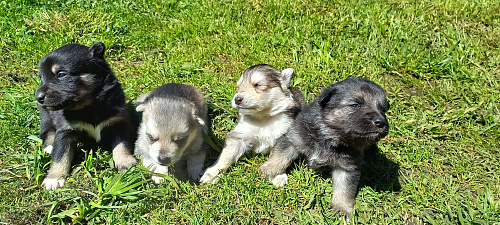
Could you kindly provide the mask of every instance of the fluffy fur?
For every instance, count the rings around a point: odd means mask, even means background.
[[[284,186],[287,182],[286,168],[300,155],[304,156],[312,168],[327,167],[332,168],[333,190],[332,206],[334,210],[344,212],[348,220],[354,207],[357,188],[360,176],[360,168],[364,150],[388,134],[389,127],[385,114],[389,107],[384,91],[380,86],[369,80],[357,78],[350,78],[329,86],[312,102],[299,113],[291,129],[279,139],[277,144],[268,161],[260,167],[260,172],[277,186]]]
[[[225,147],[215,164],[206,170],[200,181],[204,183],[214,183],[218,182],[220,172],[233,164],[247,151],[252,150],[256,153],[267,154],[274,146],[278,138],[287,131],[296,115],[305,103],[303,94],[296,88],[290,87],[290,83],[294,70],[290,68],[280,71],[270,65],[260,64],[248,68],[237,82],[238,87],[237,92],[232,100],[232,106],[238,109],[240,118],[236,127],[227,135]]]
[[[170,83],[159,87],[153,91],[143,95],[138,98],[136,111],[142,112],[142,121],[139,128],[137,141],[135,147],[135,153],[141,159],[144,166],[149,167],[152,172],[163,174],[167,174],[167,168],[171,165],[176,166],[175,172],[179,178],[183,178],[183,171],[187,170],[187,178],[193,181],[198,181],[203,167],[206,154],[206,147],[202,146],[203,140],[201,132],[206,132],[207,128],[207,105],[203,95],[196,87],[183,84]],[[161,182],[162,178],[153,174],[152,179],[157,183]]]
[[[112,150],[116,167],[123,171],[137,162],[130,150],[129,138],[130,126],[129,116],[125,104],[125,97],[120,85],[104,58],[105,45],[101,43],[96,43],[90,47],[77,44],[70,44],[60,47],[43,58],[39,65],[39,73],[41,84],[35,95],[40,113],[40,135],[44,143],[44,150],[52,155],[52,163],[43,184],[49,191],[62,187],[70,169],[77,143],[84,142],[97,142],[104,149]]]

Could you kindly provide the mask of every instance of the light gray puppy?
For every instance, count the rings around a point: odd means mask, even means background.
[[[365,79],[355,78],[350,78],[329,86],[312,102],[300,112],[290,130],[278,140],[276,147],[271,153],[269,160],[260,167],[260,172],[271,181],[276,184],[275,179],[281,179],[277,186],[281,186],[287,184],[286,168],[300,155],[305,156],[311,168],[328,167],[332,169],[333,189],[332,205],[334,210],[344,212],[348,221],[355,204],[355,197],[360,176],[360,168],[365,149],[373,145],[388,134],[389,126],[385,114],[389,107],[384,90],[374,82]]]
[[[290,87],[290,83],[294,70],[290,68],[281,71],[269,65],[263,64],[250,67],[245,71],[237,82],[238,87],[235,95],[232,101],[232,106],[238,109],[240,118],[236,128],[227,134],[225,146],[219,158],[214,165],[208,168],[204,173],[200,180],[203,183],[217,183],[221,172],[229,167],[234,163],[247,151],[252,150],[256,153],[268,154],[275,144],[277,139],[288,130],[297,114],[305,103],[304,95],[296,88]]]
[[[170,83],[161,86],[149,93],[143,94],[136,100],[137,106],[136,108],[137,112],[142,112],[142,120],[139,127],[137,140],[135,146],[135,154],[141,159],[144,166],[149,167],[152,172],[166,175],[168,166],[181,163],[186,164],[187,178],[193,181],[198,181],[200,175],[203,167],[207,149],[202,146],[203,140],[201,132],[206,132],[207,128],[207,104],[202,94],[196,87],[183,84]],[[163,178],[159,176],[153,175],[152,179],[157,183],[161,182]]]

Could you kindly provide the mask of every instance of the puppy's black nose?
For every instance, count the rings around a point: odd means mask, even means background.
[[[169,165],[171,161],[171,158],[167,156],[158,156],[158,158],[157,158],[159,163],[165,166],[165,165]]]
[[[241,103],[243,100],[243,98],[238,96],[239,97],[234,98],[236,99],[234,100],[236,105],[242,104]]]
[[[36,93],[36,97],[35,95],[37,101],[41,104],[42,104],[44,103],[45,95],[46,97],[45,93],[41,92],[40,93]]]
[[[382,117],[375,117],[372,122],[378,127],[381,128],[385,127],[387,125],[386,120]]]

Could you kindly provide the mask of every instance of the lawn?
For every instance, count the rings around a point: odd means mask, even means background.
[[[351,224],[500,224],[500,0],[425,0],[421,1],[397,0],[350,1],[346,0],[281,1],[277,0],[210,1],[206,0],[101,0],[9,0],[0,2],[0,224],[82,223],[97,224],[345,224],[330,209],[332,181],[326,171],[316,171],[307,167],[303,161],[297,161],[289,171],[289,185],[278,189],[258,174],[258,168],[268,157],[260,155],[247,155],[228,170],[217,185],[185,184],[168,175],[164,183],[156,185],[149,179],[149,175],[141,166],[120,174],[113,168],[110,154],[99,149],[82,149],[82,162],[75,165],[64,189],[49,192],[40,186],[50,164],[50,156],[43,152],[39,132],[39,119],[34,94],[39,82],[37,71],[39,59],[64,44],[77,43],[89,46],[99,41],[107,45],[106,58],[122,85],[129,101],[165,83],[176,82],[196,85],[203,91],[209,103],[213,134],[209,137],[220,147],[224,145],[225,135],[237,124],[237,111],[229,104],[236,88],[236,81],[245,69],[255,64],[266,63],[281,69],[295,68],[295,76],[291,82],[311,100],[326,86],[349,77],[360,77],[374,80],[386,90],[391,106],[387,114],[391,128],[388,136],[378,143],[379,151],[364,168]],[[208,155],[207,167],[218,157],[215,150]]]

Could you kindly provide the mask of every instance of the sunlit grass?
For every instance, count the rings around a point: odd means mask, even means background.
[[[39,120],[33,95],[38,84],[37,65],[42,56],[63,45],[76,42],[87,45],[100,41],[107,45],[106,58],[122,84],[128,101],[167,82],[180,82],[199,86],[208,99],[213,133],[210,137],[214,146],[223,146],[226,134],[237,124],[237,113],[230,104],[239,76],[249,66],[265,62],[281,69],[292,67],[296,72],[292,83],[303,91],[310,102],[327,85],[354,75],[378,82],[387,91],[391,107],[388,116],[391,127],[389,135],[379,143],[380,152],[372,155],[372,161],[365,164],[352,222],[358,224],[500,224],[500,66],[500,1],[437,0],[419,1],[184,1],[130,1],[60,0],[26,1],[0,1],[0,139],[0,223],[19,224],[61,223],[176,224],[344,224],[330,211],[331,181],[327,172],[314,171],[299,160],[289,171],[291,183],[283,188],[276,188],[258,174],[258,168],[268,157],[249,155],[228,170],[218,185],[200,185],[181,182],[168,175],[163,184],[153,184],[145,167],[135,167],[125,173],[118,173],[112,166],[111,155],[98,149],[85,149],[62,190],[46,191],[40,185],[50,164],[50,156],[43,152],[39,138]],[[208,155],[207,166],[215,160],[218,154],[215,150]]]

